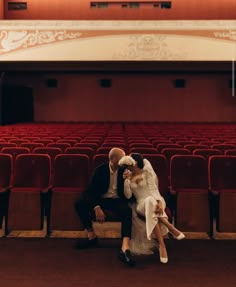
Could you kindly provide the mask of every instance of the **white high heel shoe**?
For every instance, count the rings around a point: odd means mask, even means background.
[[[184,239],[185,237],[184,233],[180,232],[181,233],[177,236],[175,236],[173,235],[175,239],[180,240]]]
[[[165,264],[168,263],[168,258],[164,257],[161,257],[160,255],[160,262]]]
[[[160,262],[164,264],[166,264],[168,261],[168,257],[162,257],[160,253],[160,248],[159,248]]]

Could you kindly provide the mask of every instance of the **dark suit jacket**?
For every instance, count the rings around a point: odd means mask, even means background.
[[[102,199],[104,194],[108,191],[110,180],[110,174],[109,163],[105,163],[97,167],[94,172],[86,192],[86,196],[93,208],[94,207],[100,204],[100,200]],[[118,171],[117,184],[117,192],[119,197],[123,199],[124,198],[124,184],[123,175],[124,169],[119,167]]]

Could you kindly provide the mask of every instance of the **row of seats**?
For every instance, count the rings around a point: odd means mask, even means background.
[[[24,154],[34,153],[43,154],[48,154],[53,162],[54,158],[59,154],[86,154],[89,158],[89,163],[91,172],[103,159],[107,161],[108,155],[109,150],[110,152],[111,147],[107,148],[102,148],[101,154],[98,149],[96,153],[91,147],[68,147],[64,150],[58,147],[35,147],[32,151],[27,147],[5,147],[1,149],[0,153],[7,154],[11,154],[13,158],[13,162],[17,155]],[[185,148],[164,148],[161,154],[164,155],[167,160],[167,165],[169,170],[171,159],[174,155],[201,155],[207,159],[213,155],[236,155],[236,149],[225,150],[224,154],[221,150],[216,149],[212,149],[198,148],[191,151]],[[150,149],[142,148],[134,148],[129,151],[132,152],[138,152],[146,156],[151,154],[156,155],[160,154],[158,152],[150,152]]]
[[[82,230],[81,223],[74,209],[74,203],[78,200],[88,184],[89,176],[89,159],[87,155],[60,154],[56,156],[53,163],[49,155],[37,154],[22,154],[17,156],[13,163],[13,157],[8,154],[0,154],[0,189],[1,223],[4,216],[6,232],[13,230],[42,230],[45,214],[48,221],[48,234],[52,230]],[[213,215],[216,219],[218,232],[236,232],[236,218],[234,210],[236,210],[236,156],[227,156],[223,155],[211,156],[208,162],[204,157],[197,155],[176,155],[171,158],[169,175],[166,158],[162,155],[156,155],[150,154],[145,156],[152,164],[159,178],[160,191],[168,202],[175,218],[175,223],[177,227],[184,231],[212,233],[212,225]],[[108,160],[103,156],[97,164]]]

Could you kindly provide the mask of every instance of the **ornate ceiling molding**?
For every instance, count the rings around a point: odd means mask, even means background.
[[[236,21],[224,21],[219,21],[0,21],[0,60],[61,60],[231,60],[236,57]]]

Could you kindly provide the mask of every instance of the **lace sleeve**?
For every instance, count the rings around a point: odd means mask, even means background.
[[[129,179],[125,179],[124,184],[124,194],[127,199],[130,199],[132,196],[132,192],[130,188],[130,181]]]

